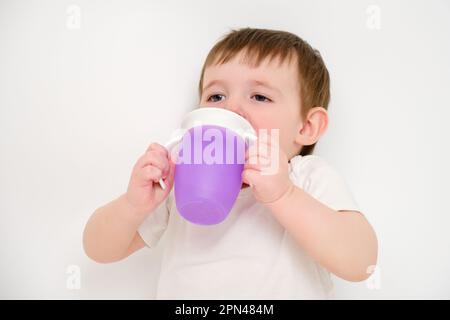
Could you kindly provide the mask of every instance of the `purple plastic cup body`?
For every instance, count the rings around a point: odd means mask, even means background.
[[[234,204],[242,186],[242,172],[244,168],[245,152],[247,146],[246,142],[242,137],[231,130],[218,126],[205,125],[192,128],[186,132],[182,139],[176,163],[174,187],[176,206],[181,216],[192,223],[202,225],[211,225],[220,223],[227,217]]]

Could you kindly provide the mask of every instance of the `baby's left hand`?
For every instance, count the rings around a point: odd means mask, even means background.
[[[269,204],[279,199],[294,186],[292,182],[289,178],[289,174],[288,170],[289,166],[287,157],[285,153],[279,145],[278,139],[271,139],[268,134],[263,137],[259,136],[256,146],[249,148],[246,153],[246,160],[242,177],[244,182],[250,185],[253,190],[253,194],[258,201],[264,204]]]

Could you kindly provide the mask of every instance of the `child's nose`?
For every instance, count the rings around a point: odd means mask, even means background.
[[[256,127],[254,123],[249,115],[249,112],[241,105],[243,104],[235,103],[228,103],[226,107],[227,110],[234,112],[238,114],[249,122],[252,127],[256,130]]]
[[[234,103],[232,103],[228,105],[227,108],[229,110],[236,113],[245,118],[247,118],[246,114],[244,110],[240,104]]]

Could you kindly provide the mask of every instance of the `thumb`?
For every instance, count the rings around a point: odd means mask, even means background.
[[[173,187],[174,183],[175,168],[175,164],[171,161],[169,159],[169,169],[167,175],[167,176],[162,178],[166,187],[164,190],[159,184],[155,183],[154,185],[156,194],[155,195],[157,199],[160,199],[157,201],[163,201],[168,195],[171,191]]]
[[[251,169],[244,169],[242,173],[242,177],[243,181],[252,187],[253,187],[257,184],[258,178],[259,173],[255,170]]]
[[[169,159],[169,169],[168,174],[164,179],[164,181],[168,187],[169,191],[171,189],[174,182],[175,168],[176,167],[174,161],[173,163],[171,159]]]

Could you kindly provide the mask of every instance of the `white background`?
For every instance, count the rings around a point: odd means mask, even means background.
[[[161,248],[141,250],[123,262],[105,265],[92,262],[84,254],[81,243],[84,224],[95,209],[125,192],[133,164],[152,141],[164,142],[185,113],[197,104],[197,86],[202,64],[209,50],[220,37],[232,28],[251,27],[278,29],[296,33],[321,51],[332,77],[332,101],[329,108],[330,126],[316,150],[347,179],[357,201],[376,230],[379,240],[379,269],[370,282],[352,283],[335,278],[337,298],[450,298],[450,217],[447,182],[450,178],[448,164],[450,58],[450,4],[446,1],[180,1],[3,1],[0,7],[0,298],[99,298],[153,298]],[[80,289],[73,288],[71,264],[80,271]]]

